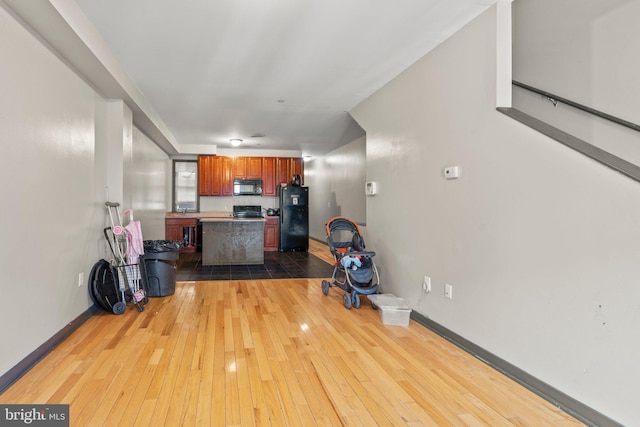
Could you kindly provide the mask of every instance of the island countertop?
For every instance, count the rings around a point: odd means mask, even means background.
[[[224,211],[213,211],[211,212],[189,212],[185,213],[173,212],[168,212],[164,215],[166,219],[196,219],[201,221],[199,222],[216,222],[239,221],[260,221],[264,222],[265,218],[262,217],[258,218],[239,218],[233,216],[232,212]]]
[[[233,218],[232,212],[226,211],[211,211],[207,212],[188,212],[184,213],[176,212],[166,212],[165,217],[167,219],[195,219],[218,218]]]
[[[202,218],[199,218],[200,222],[229,222],[265,222],[265,218],[251,218],[231,217],[206,217]]]

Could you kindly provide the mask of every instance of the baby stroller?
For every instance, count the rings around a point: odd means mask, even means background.
[[[360,307],[360,295],[366,295],[377,294],[379,290],[379,276],[373,258],[376,252],[364,251],[365,245],[358,225],[346,217],[334,217],[326,223],[327,242],[335,261],[333,274],[330,282],[326,280],[322,280],[322,290],[324,295],[328,295],[330,288],[335,285],[344,291],[343,304],[347,309]]]

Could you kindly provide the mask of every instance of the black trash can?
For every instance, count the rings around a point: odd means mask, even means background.
[[[177,262],[179,258],[180,243],[176,241],[166,240],[147,240],[143,242],[144,246],[144,254],[143,256],[146,280],[146,289],[148,297],[162,297],[171,295],[175,292],[176,280]]]

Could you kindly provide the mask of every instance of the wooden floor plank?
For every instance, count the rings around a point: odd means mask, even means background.
[[[393,425],[424,426],[455,425],[500,426],[546,425],[580,426],[578,421],[412,320],[408,327],[391,327],[381,324],[380,316],[364,298],[360,310],[343,308],[341,290],[333,288],[328,296],[323,296],[320,279],[291,279],[287,280],[179,282],[173,295],[162,298],[152,298],[142,314],[131,308],[119,317],[106,312],[95,315],[0,396],[4,403],[69,403],[72,426],[156,426],[163,425],[290,426]],[[326,247],[311,245],[316,253],[329,252]]]

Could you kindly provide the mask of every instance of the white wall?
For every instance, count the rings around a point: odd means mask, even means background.
[[[172,190],[172,163],[168,156],[150,139],[135,126],[133,132],[132,163],[130,173],[131,178],[129,182],[131,194],[131,207],[134,212],[134,219],[141,222],[142,233],[144,240],[162,240],[165,236],[165,213],[171,210]]]
[[[0,8],[0,135],[4,160],[0,169],[2,212],[0,227],[3,243],[0,247],[0,270],[3,276],[0,286],[5,304],[0,313],[0,374],[5,372],[88,308],[89,302],[86,284],[78,288],[78,273],[87,274],[98,253],[98,237],[101,232],[103,207],[97,197],[101,183],[95,181],[97,169],[94,163],[94,111],[99,101],[93,91],[20,27],[4,10]]]
[[[92,265],[101,257],[106,256],[102,231],[106,222],[104,203],[110,186],[111,195],[126,194],[136,201],[139,190],[135,171],[161,168],[147,167],[146,153],[138,157],[139,144],[134,139],[130,148],[131,162],[124,160],[125,142],[121,136],[116,150],[112,150],[113,112],[109,113],[111,106],[0,7],[0,139],[4,156],[0,172],[2,209],[0,257],[0,289],[4,302],[0,317],[0,376],[5,373],[91,306],[86,280]],[[149,149],[154,162],[162,162],[163,155],[148,147],[141,149],[140,154]],[[121,135],[133,126],[124,119],[119,126]],[[120,164],[109,163],[107,159],[114,160],[113,152],[120,157]],[[130,176],[131,188],[124,189],[125,176]],[[120,107],[120,119],[127,117],[126,109]],[[84,273],[85,281],[79,286],[79,273]],[[167,207],[153,206],[164,211]]]
[[[384,291],[404,297],[415,310],[536,377],[625,425],[640,425],[636,399],[640,373],[637,364],[640,354],[640,343],[635,339],[640,317],[640,185],[496,112],[496,10],[494,6],[350,112],[367,133],[367,179],[380,182],[380,194],[367,199],[368,243],[375,251]],[[441,169],[450,165],[460,165],[463,174],[456,180],[444,180]],[[432,276],[433,293],[423,294],[421,285],[423,275]],[[453,285],[453,300],[444,298],[444,283]]]
[[[513,5],[514,13],[514,49],[513,74],[515,80],[620,118],[638,124],[640,107],[640,81],[637,77],[640,66],[640,56],[629,53],[637,51],[637,43],[640,38],[640,28],[637,24],[637,18],[640,14],[640,0],[619,0],[597,1],[569,0],[560,1],[550,0],[516,0]],[[640,135],[636,130],[629,129],[560,103],[555,106],[544,97],[517,87],[514,91],[513,103],[514,107],[635,164],[640,166]]]
[[[305,183],[310,189],[310,237],[323,241],[327,238],[324,226],[334,216],[345,216],[361,224],[366,223],[366,203],[364,191],[366,172],[366,137],[361,137],[342,147],[324,156],[305,163]]]
[[[144,240],[156,240],[165,238],[165,212],[171,208],[172,164],[167,154],[133,124],[133,115],[131,109],[121,100],[107,100],[105,111],[99,110],[96,115],[96,164],[105,170],[107,181],[105,191],[101,196],[106,200],[120,203],[119,211],[120,215],[127,210],[133,210],[133,219],[141,223],[142,233]],[[127,224],[131,216],[122,216],[122,224]]]
[[[637,18],[640,14],[640,2],[636,0],[562,0],[515,0],[513,4],[514,16],[514,66],[513,71],[514,79],[624,119],[637,122],[640,108],[640,82],[637,77],[640,60],[637,54],[637,42],[640,37],[640,28],[637,24]]]

